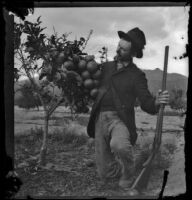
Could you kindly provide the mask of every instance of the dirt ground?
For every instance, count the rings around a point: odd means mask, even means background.
[[[16,198],[29,196],[34,197],[83,197],[93,197],[102,196],[113,198],[119,196],[122,198],[128,198],[127,193],[118,189],[118,180],[112,180],[107,183],[101,182],[96,172],[96,168],[94,160],[94,142],[86,137],[86,126],[88,119],[88,115],[80,115],[76,122],[70,121],[70,117],[63,108],[58,108],[50,122],[50,127],[49,131],[47,163],[45,167],[36,168],[36,155],[38,155],[41,142],[41,136],[37,135],[31,135],[31,129],[37,129],[43,126],[43,112],[34,110],[28,111],[23,110],[16,107],[15,110],[15,163],[16,171],[23,182],[23,184],[19,192],[17,193]],[[184,150],[184,137],[183,126],[185,118],[177,116],[164,116],[161,157],[162,164],[158,162],[158,158],[155,160],[156,164],[156,168],[153,172],[147,190],[142,194],[149,196],[158,196],[161,189],[164,168],[169,171],[168,179],[163,196],[175,196],[186,191],[184,165],[185,161]],[[136,122],[139,135],[135,149],[136,155],[139,151],[136,147],[149,146],[152,142],[154,135],[156,123],[156,116],[149,115],[139,110],[136,113]],[[62,132],[63,128],[77,135],[84,139],[80,140],[64,141],[62,135],[56,136],[55,134],[57,130]]]

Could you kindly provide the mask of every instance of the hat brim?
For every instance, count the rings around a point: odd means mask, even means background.
[[[133,42],[133,41],[126,33],[122,31],[118,31],[118,35],[120,39],[125,39],[125,40]]]

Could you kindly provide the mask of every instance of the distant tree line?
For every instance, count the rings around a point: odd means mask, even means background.
[[[16,105],[21,108],[27,109],[27,110],[35,108],[37,108],[37,110],[39,110],[39,106],[41,106],[42,105],[40,100],[38,96],[33,90],[32,86],[29,81],[25,81],[20,87],[17,91],[18,92],[21,94],[15,99],[15,105]]]

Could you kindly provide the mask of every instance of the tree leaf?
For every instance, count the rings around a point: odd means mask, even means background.
[[[39,22],[41,17],[40,15],[37,19],[37,22]]]
[[[85,42],[86,41],[85,38],[81,37],[80,40],[80,41]]]

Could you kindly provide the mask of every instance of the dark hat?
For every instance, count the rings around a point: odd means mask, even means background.
[[[146,41],[144,33],[137,27],[133,29],[132,29],[126,33],[122,31],[118,31],[118,34],[121,39],[126,39],[124,40],[130,41],[134,44],[133,45],[136,49],[137,54],[136,56],[137,58],[141,58],[143,55],[143,51],[145,44],[146,46]]]

